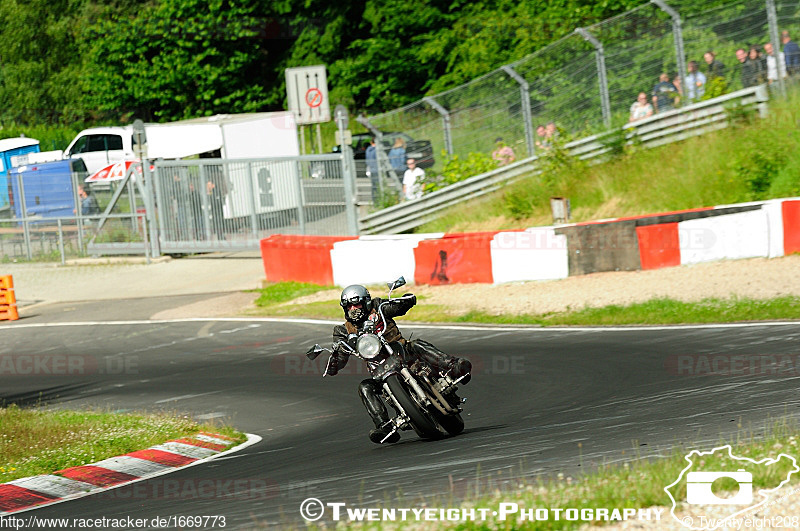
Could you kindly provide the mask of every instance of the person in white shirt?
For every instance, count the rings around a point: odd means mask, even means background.
[[[704,94],[707,78],[698,68],[698,64],[695,60],[688,63],[688,68],[689,72],[686,79],[686,83],[688,92],[688,98],[690,102],[696,102],[700,100]]]
[[[415,159],[410,158],[406,160],[408,169],[405,172],[403,178],[403,193],[406,200],[412,200],[422,197],[422,187],[421,182],[425,175],[424,170],[416,166],[416,162]]]
[[[780,68],[780,77],[785,78],[786,73],[784,52],[779,52],[777,64],[773,49],[772,43],[765,43],[763,47],[767,55],[766,59],[767,67],[767,79],[770,84],[777,81],[779,79],[778,68]]]

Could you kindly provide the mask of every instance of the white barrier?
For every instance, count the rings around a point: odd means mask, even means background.
[[[750,211],[714,217],[702,218],[680,222],[678,226],[680,237],[680,246],[681,264],[689,264],[726,259],[734,259],[758,257],[768,257],[770,250],[767,215],[764,209]]]
[[[334,285],[347,286],[353,284],[382,284],[403,275],[409,284],[414,284],[415,262],[414,250],[420,240],[441,238],[444,234],[421,234],[387,237],[362,237],[362,239],[336,242],[331,251],[331,259]]]
[[[492,271],[494,283],[537,280],[546,280],[566,278],[569,274],[567,240],[565,235],[555,235],[555,227],[537,227],[517,232],[501,232],[495,235],[491,243],[491,249]]]

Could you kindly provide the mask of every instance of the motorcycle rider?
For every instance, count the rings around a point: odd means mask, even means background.
[[[361,285],[350,285],[341,292],[340,301],[346,320],[344,324],[335,326],[333,332],[334,341],[347,341],[351,336],[364,330],[365,326],[370,327],[375,333],[383,331],[383,336],[388,343],[397,342],[402,344],[406,352],[414,358],[420,358],[434,369],[455,379],[465,376],[460,383],[465,384],[470,380],[471,363],[466,359],[449,356],[430,343],[422,340],[406,341],[392,317],[405,315],[416,303],[416,297],[410,294],[408,298],[392,299],[382,308],[387,323],[382,322],[378,313],[378,307],[386,301],[379,298],[372,298],[366,288]],[[379,444],[390,433],[391,429],[383,426],[390,420],[385,404],[381,398],[381,387],[376,380],[369,378],[362,381],[359,386],[359,394],[363,403],[375,424],[375,429],[370,431],[369,436],[372,441]],[[327,374],[334,375],[345,366],[350,355],[337,349],[332,355]],[[400,439],[400,434],[396,432],[384,442],[393,443]]]

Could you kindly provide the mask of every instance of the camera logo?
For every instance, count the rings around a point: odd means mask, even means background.
[[[731,505],[750,504],[753,500],[752,482],[753,474],[741,468],[736,472],[688,472],[687,477],[687,503],[692,504],[706,504]],[[722,478],[729,478],[738,483],[739,491],[735,496],[728,498],[719,498],[712,491],[712,484],[717,480]]]
[[[789,483],[793,475],[800,472],[800,467],[794,457],[782,453],[774,457],[763,457],[758,460],[734,454],[730,444],[707,451],[693,450],[683,457],[687,464],[673,482],[663,489],[672,503],[671,516],[685,528],[694,531],[712,531],[728,525],[735,519],[751,513],[766,505],[771,499],[779,497],[782,488]],[[684,485],[686,503],[682,503],[684,497],[680,492]],[[758,486],[754,490],[754,481]]]

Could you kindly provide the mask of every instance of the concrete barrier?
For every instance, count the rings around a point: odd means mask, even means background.
[[[462,283],[497,283],[553,279],[604,271],[651,269],[719,260],[755,257],[776,257],[800,251],[800,197],[728,205],[547,227],[537,227],[524,230],[455,234],[421,234],[359,237],[273,236],[261,241],[267,280],[296,280],[343,286],[351,284],[378,284],[404,276],[409,283],[439,284]]]

